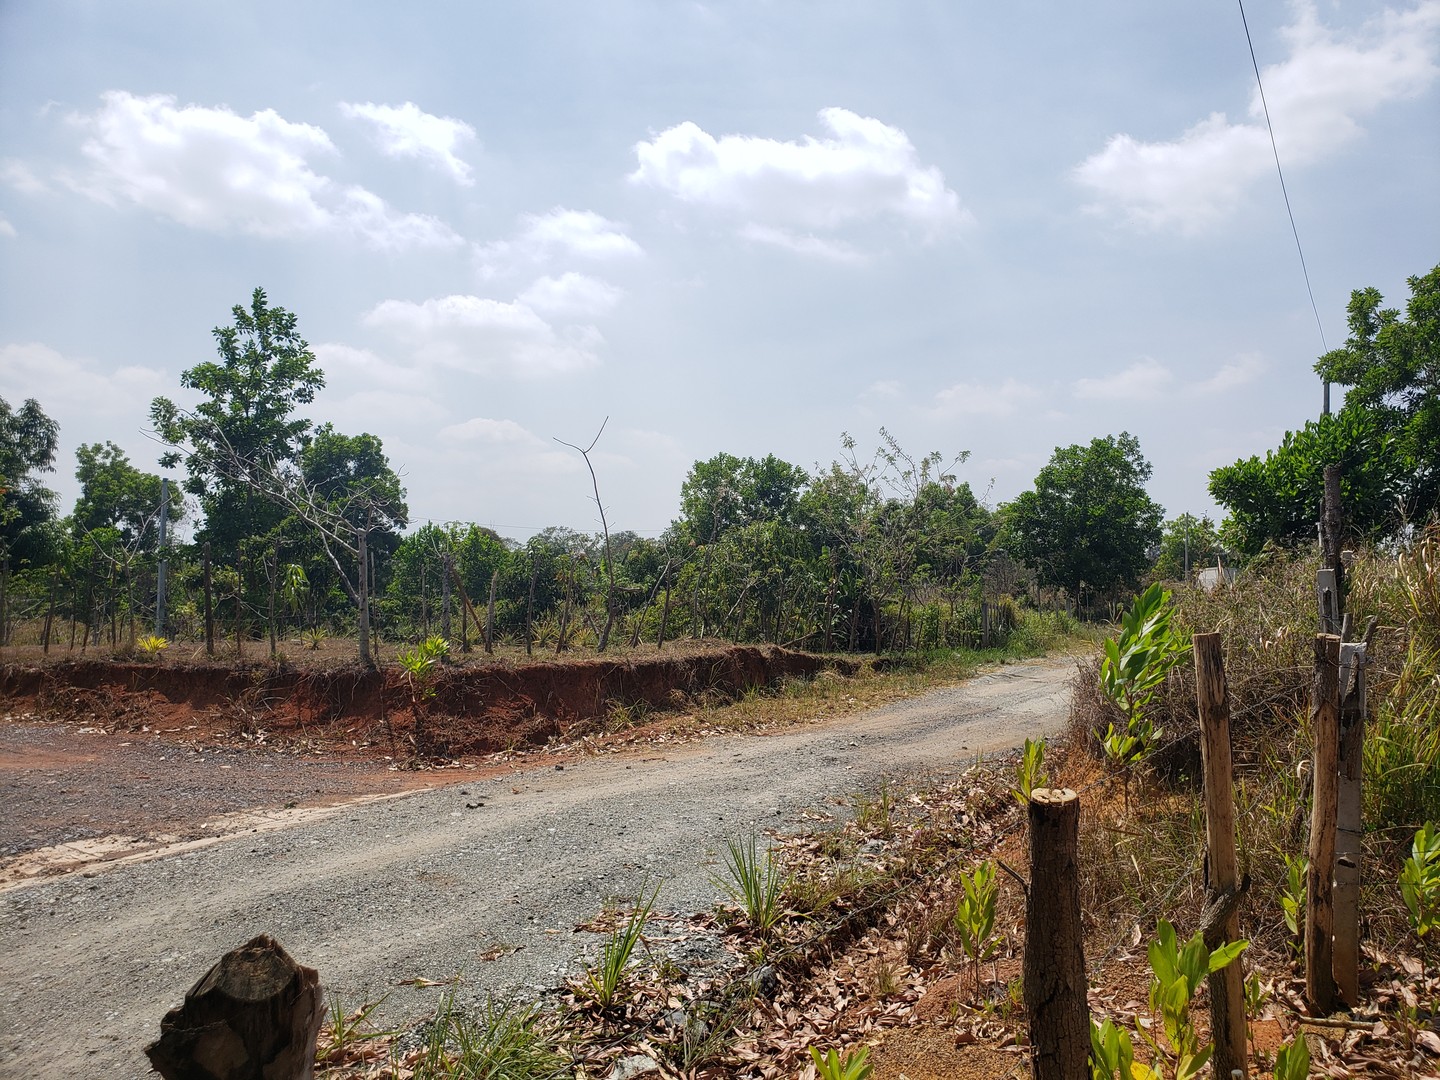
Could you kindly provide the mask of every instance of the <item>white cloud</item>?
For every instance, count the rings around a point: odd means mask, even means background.
[[[1173,374],[1163,364],[1146,356],[1119,372],[1107,377],[1078,379],[1073,385],[1074,396],[1084,400],[1119,401],[1138,401],[1155,399],[1169,389],[1174,380]]]
[[[414,157],[433,165],[462,185],[471,186],[474,182],[470,166],[455,154],[459,145],[475,139],[475,131],[469,124],[454,118],[437,116],[424,112],[410,101],[398,107],[371,103],[355,104],[342,102],[339,107],[345,116],[370,122],[377,145],[385,155],[398,158]]]
[[[567,272],[558,277],[545,276],[538,279],[518,297],[518,301],[545,316],[586,317],[601,315],[612,309],[623,294],[620,289],[599,280],[574,272]]]
[[[362,318],[365,325],[387,331],[413,350],[415,358],[424,364],[436,363],[474,373],[543,376],[573,372],[597,365],[601,335],[593,326],[555,327],[522,301],[505,302],[468,295],[453,295],[419,302],[384,300]]]
[[[924,166],[904,130],[841,108],[824,108],[818,115],[826,137],[805,136],[799,143],[737,134],[716,138],[689,120],[635,145],[639,165],[629,180],[665,191],[681,201],[730,211],[749,222],[785,230],[831,229],[880,216],[900,217],[932,233],[973,220],[936,166]]]
[[[1253,354],[1247,354],[1238,357],[1234,360],[1221,366],[1210,378],[1197,382],[1190,388],[1192,392],[1206,394],[1220,394],[1252,383],[1262,374],[1266,366],[1262,358]]]
[[[18,235],[17,231],[13,225],[4,215],[0,215],[0,236],[10,238],[14,238]]]
[[[1436,32],[1440,25],[1440,0],[1425,0],[1406,12],[1388,9],[1359,32],[1345,37],[1322,26],[1311,3],[1297,3],[1295,21],[1283,32],[1291,48],[1288,59],[1263,69],[1262,75],[1282,165],[1299,166],[1333,155],[1362,131],[1358,119],[1387,103],[1420,94],[1436,76]],[[1172,141],[1147,142],[1120,133],[1075,169],[1074,175],[1097,199],[1087,210],[1114,214],[1141,228],[1170,228],[1193,235],[1226,216],[1252,183],[1275,170],[1260,94],[1252,91],[1248,122],[1235,123],[1217,111]]]
[[[271,109],[243,117],[224,107],[178,106],[174,95],[137,96],[124,91],[107,91],[96,113],[74,119],[89,134],[81,149],[92,168],[86,175],[62,177],[71,187],[111,206],[128,202],[193,228],[274,237],[331,232],[351,233],[377,249],[454,245],[461,241],[446,225],[431,216],[398,212],[363,187],[343,185],[313,170],[310,159],[335,154],[335,147],[322,128],[288,121]]]
[[[454,443],[479,443],[501,445],[517,445],[533,447],[544,445],[542,441],[513,420],[477,417],[441,429],[438,434],[442,440]]]
[[[867,386],[861,394],[862,398],[884,399],[893,400],[902,396],[903,390],[903,384],[897,380],[878,380]]]
[[[47,190],[47,186],[26,163],[11,158],[0,162],[0,178],[9,186],[23,194],[30,195],[39,194]]]
[[[1013,415],[1018,409],[1038,396],[1037,389],[1012,378],[1008,378],[998,384],[986,384],[971,382],[960,382],[936,393],[934,412],[940,415],[969,415],[1003,417]]]
[[[0,384],[7,399],[34,397],[53,415],[74,410],[111,414],[136,416],[134,427],[138,430],[154,396],[172,392],[173,386],[161,370],[135,365],[108,369],[91,360],[71,358],[42,343],[17,343],[0,346]]]
[[[366,387],[384,387],[388,390],[407,391],[429,382],[428,375],[411,367],[395,363],[370,350],[339,343],[322,343],[312,347],[319,366],[326,374],[328,384],[356,385]]]
[[[463,422],[447,426],[438,432],[439,440],[451,449],[450,460],[461,468],[471,464],[470,458],[483,455],[488,464],[502,462],[507,471],[536,475],[562,475],[575,473],[583,467],[583,460],[553,441],[540,438],[513,420],[476,417]]]
[[[841,263],[856,264],[864,261],[864,256],[852,246],[836,241],[825,240],[812,234],[798,235],[782,229],[751,223],[740,229],[740,235],[745,239],[781,248],[801,255],[817,257]]]

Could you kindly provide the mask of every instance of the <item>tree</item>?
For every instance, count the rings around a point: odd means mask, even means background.
[[[1186,512],[1165,524],[1160,542],[1160,550],[1151,575],[1157,580],[1186,581],[1198,568],[1213,567],[1221,552],[1219,537],[1214,524],[1208,516],[1198,517]]]
[[[1396,433],[1384,429],[1382,419],[1372,412],[1346,407],[1339,414],[1324,416],[1295,432],[1287,432],[1278,449],[1212,471],[1208,487],[1213,497],[1229,510],[1220,532],[1226,544],[1245,555],[1257,554],[1267,542],[1292,543],[1315,538],[1323,496],[1323,474],[1326,464],[1341,466],[1341,501],[1352,532],[1373,538],[1390,532],[1402,522],[1397,513],[1408,480],[1403,455],[1395,449]]]
[[[1323,495],[1324,466],[1340,466],[1342,504],[1347,532],[1366,539],[1379,539],[1440,512],[1440,266],[1408,280],[1411,295],[1404,313],[1380,307],[1384,299],[1376,288],[1355,289],[1348,305],[1349,337],[1344,346],[1326,353],[1314,365],[1323,378],[1348,388],[1342,409],[1286,434],[1278,449],[1212,471],[1210,493],[1230,511],[1221,529],[1228,542],[1246,554],[1254,554],[1267,542],[1285,543],[1314,538]]]
[[[48,525],[54,518],[57,496],[40,482],[36,474],[52,471],[58,443],[58,424],[44,413],[37,401],[28,398],[17,411],[0,397],[0,563],[21,565],[38,564],[46,561],[52,546]]]
[[[1007,516],[1015,550],[1035,571],[1042,584],[1063,587],[1077,599],[1087,590],[1106,596],[1134,586],[1149,564],[1149,550],[1160,538],[1163,509],[1150,498],[1144,486],[1153,471],[1134,436],[1123,432],[1119,435],[1093,439],[1088,446],[1078,444],[1056,449],[1049,463],[1037,474],[1034,489],[1023,493],[1010,504]]]
[[[254,289],[249,310],[238,304],[232,309],[234,324],[213,329],[220,361],[204,362],[182,373],[181,386],[199,391],[207,397],[192,411],[183,410],[168,398],[156,397],[151,406],[151,420],[161,438],[173,448],[160,459],[165,468],[184,462],[188,473],[185,489],[199,498],[207,519],[199,538],[213,543],[219,552],[234,558],[243,539],[268,533],[278,524],[284,510],[256,499],[262,474],[294,459],[308,440],[311,421],[293,415],[297,407],[311,402],[325,380],[307,343],[298,335],[296,315],[270,304],[263,289]]]
[[[160,476],[143,472],[133,466],[124,451],[109,441],[103,443],[83,444],[76,450],[77,466],[75,475],[81,486],[81,493],[72,512],[72,523],[78,531],[85,532],[105,528],[115,529],[124,545],[138,545],[138,550],[152,550],[157,540],[162,485]],[[183,515],[183,502],[173,498],[167,512],[170,521],[178,520]]]
[[[1323,355],[1314,366],[1323,378],[1348,387],[1342,412],[1374,415],[1378,429],[1394,436],[1390,449],[1402,463],[1397,471],[1407,479],[1399,495],[1404,501],[1404,513],[1411,520],[1421,520],[1440,509],[1440,265],[1426,274],[1407,279],[1410,295],[1404,316],[1396,309],[1382,309],[1382,294],[1372,287],[1353,291],[1348,307],[1349,338],[1344,346]]]

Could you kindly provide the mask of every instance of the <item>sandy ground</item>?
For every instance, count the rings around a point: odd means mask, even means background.
[[[576,930],[608,902],[660,883],[659,909],[681,913],[707,910],[719,896],[710,872],[726,839],[765,829],[799,830],[813,826],[812,809],[826,810],[887,777],[915,779],[1060,729],[1066,717],[1071,663],[1050,661],[1015,665],[898,705],[770,735],[720,736],[676,747],[407,778],[370,766],[332,762],[328,773],[302,755],[222,754],[191,746],[182,772],[235,795],[228,805],[199,793],[192,799],[166,766],[173,744],[139,743],[148,781],[108,790],[109,752],[77,731],[51,732],[78,741],[52,752],[30,724],[11,725],[0,748],[7,820],[1,833],[12,874],[0,897],[0,1077],[151,1076],[140,1049],[158,1034],[158,1020],[221,953],[261,932],[272,934],[351,1004],[390,992],[385,1007],[391,1021],[411,1019],[432,1010],[440,990],[407,983],[461,977],[456,996],[461,1002],[494,991],[540,992],[580,969],[596,948],[596,935]],[[45,848],[104,843],[118,835],[129,847],[123,857],[70,852],[71,869],[32,867]],[[69,818],[55,813],[57,791],[73,802]],[[407,793],[396,788],[454,778],[455,782]],[[12,872],[24,858],[32,861],[29,876]]]

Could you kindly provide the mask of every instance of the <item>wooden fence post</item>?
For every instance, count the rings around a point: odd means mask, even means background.
[[[1311,726],[1314,743],[1312,812],[1309,851],[1307,914],[1305,933],[1306,994],[1313,1006],[1323,1015],[1334,1010],[1336,989],[1333,973],[1333,886],[1335,858],[1339,743],[1339,671],[1340,639],[1337,635],[1321,634],[1315,637]]]
[[[1088,1076],[1090,1014],[1088,1007],[1078,877],[1078,850],[1079,796],[1071,789],[1034,789],[1028,803],[1031,872],[1026,901],[1027,926],[1023,974],[1023,989],[1029,1024],[1033,1080],[1074,1080]]]
[[[1240,890],[1236,856],[1229,703],[1220,633],[1206,633],[1193,635],[1204,784],[1208,870],[1207,909],[1213,908]],[[1248,1071],[1242,964],[1239,959],[1208,976],[1214,1050],[1213,1069],[1216,1077],[1247,1076]],[[1237,903],[1215,929],[1215,941],[1205,940],[1212,950],[1220,944],[1239,940],[1239,916]]]
[[[213,603],[213,587],[210,543],[206,541],[203,546],[203,573],[205,640],[207,656],[213,657],[215,653],[215,633]]]
[[[485,626],[485,650],[487,654],[493,653],[493,636],[494,614],[499,571],[495,569],[492,573],[490,584]]]
[[[1340,699],[1335,867],[1334,874],[1334,942],[1332,969],[1340,1001],[1352,1008],[1359,1004],[1359,903],[1363,829],[1361,809],[1364,731],[1366,719],[1366,653],[1376,620],[1372,618],[1363,642],[1341,642],[1337,693]]]

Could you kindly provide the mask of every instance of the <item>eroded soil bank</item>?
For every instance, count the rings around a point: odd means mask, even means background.
[[[728,648],[669,655],[439,668],[429,682],[417,685],[395,668],[376,670],[355,665],[321,670],[270,664],[233,665],[66,660],[43,665],[9,664],[0,669],[0,705],[6,713],[87,724],[110,731],[165,730],[227,734],[264,731],[270,740],[289,737],[361,748],[368,745],[396,752],[448,756],[481,755],[530,746],[593,729],[622,709],[630,718],[650,710],[684,708],[708,696],[731,697],[797,677],[810,677],[828,666],[853,674],[855,664],[770,646]]]

